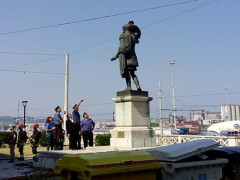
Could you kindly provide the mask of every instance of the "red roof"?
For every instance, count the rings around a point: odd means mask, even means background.
[[[199,126],[200,125],[198,121],[185,121],[183,122],[185,126],[186,125]]]
[[[184,127],[184,124],[182,123],[176,123],[176,126],[179,127]]]

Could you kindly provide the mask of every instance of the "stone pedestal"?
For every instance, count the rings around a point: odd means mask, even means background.
[[[139,147],[151,147],[155,146],[155,138],[153,130],[150,127],[150,109],[149,102],[153,99],[150,97],[148,97],[148,92],[144,91],[136,91],[130,90],[132,91],[122,91],[117,93],[117,97],[112,99],[116,104],[116,126],[111,132],[111,146],[114,147],[136,148]]]

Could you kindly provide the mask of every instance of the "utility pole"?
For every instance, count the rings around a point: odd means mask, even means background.
[[[159,80],[159,109],[160,107],[159,112],[159,116],[161,128],[161,134],[163,134],[163,125],[162,110],[162,94],[161,83]]]
[[[68,109],[68,97],[69,81],[69,53],[67,53],[66,56],[66,60],[65,75],[65,89],[64,104],[64,116],[63,127],[66,131],[66,125],[64,124],[66,124]]]
[[[174,115],[173,119],[174,123],[174,127],[176,130],[176,108],[175,95],[175,91],[174,76],[173,65],[175,64],[175,60],[171,60],[169,61],[171,66],[172,81],[172,94],[173,108]]]

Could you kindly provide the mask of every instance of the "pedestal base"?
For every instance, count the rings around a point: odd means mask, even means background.
[[[112,99],[116,104],[116,126],[111,132],[111,141],[110,143],[112,147],[123,147],[132,148],[147,147],[151,147],[155,146],[155,136],[153,131],[150,127],[150,109],[149,102],[153,99],[150,97],[148,97],[148,91],[136,91],[130,90],[132,91],[122,91],[117,93],[117,97]]]
[[[154,136],[154,132],[151,128],[147,127],[115,127],[111,132],[111,137],[110,141],[111,147],[131,148],[148,147],[154,147],[156,144],[156,140]]]

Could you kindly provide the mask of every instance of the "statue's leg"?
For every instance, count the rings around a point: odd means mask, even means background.
[[[140,84],[138,78],[133,70],[131,71],[130,72],[132,79],[133,79],[138,91],[142,91],[141,86],[140,88]]]
[[[132,90],[131,87],[131,79],[129,71],[126,72],[126,78],[125,76],[127,87],[125,90]]]

